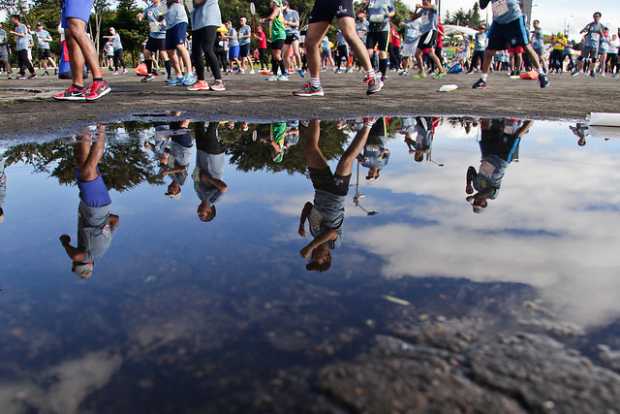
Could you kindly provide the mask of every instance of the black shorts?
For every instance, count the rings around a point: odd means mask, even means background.
[[[239,58],[247,58],[250,54],[250,44],[246,44],[244,45],[240,45],[239,48]]]
[[[332,173],[329,167],[319,169],[309,168],[309,175],[315,189],[323,191],[340,196],[347,196],[351,179],[351,175],[345,176],[340,176]]]
[[[389,31],[383,31],[379,32],[367,32],[366,45],[367,49],[370,50],[374,49],[376,46],[381,51],[387,52],[389,43]]]
[[[331,22],[334,18],[339,19],[346,17],[354,18],[353,0],[316,0],[313,8],[310,14],[309,23],[326,22]]]
[[[158,39],[151,37],[149,37],[145,46],[145,49],[153,53],[166,50],[166,48],[165,39]]]
[[[431,31],[426,33],[421,36],[420,41],[418,45],[418,49],[424,50],[429,49],[435,49],[437,41],[438,33],[435,29]]]
[[[279,39],[281,40],[275,40],[271,42],[271,48],[272,50],[277,49],[275,50],[280,50],[283,48],[285,40],[283,39]]]
[[[517,47],[524,47],[530,44],[529,33],[526,27],[524,18],[521,17],[509,23],[503,24],[493,23],[489,32],[489,40],[488,49],[493,50],[504,50]]]
[[[42,59],[47,59],[51,57],[50,49],[39,49],[39,58]]]
[[[285,41],[285,44],[290,45],[296,41],[299,41],[299,36],[295,33],[291,33],[287,34],[287,37]]]

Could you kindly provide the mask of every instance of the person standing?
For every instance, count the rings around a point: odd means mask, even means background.
[[[171,78],[171,64],[166,49],[165,42],[166,34],[164,25],[159,19],[161,12],[160,8],[161,4],[161,0],[151,0],[150,5],[138,17],[139,20],[146,18],[149,25],[149,36],[144,49],[145,64],[147,68],[147,75],[141,80],[144,82],[152,81],[157,73],[153,66],[153,58],[158,51],[161,58],[163,58],[167,76],[167,80]]]
[[[602,38],[605,27],[601,22],[602,14],[599,12],[595,12],[593,16],[593,22],[589,23],[579,34],[585,34],[582,45],[581,55],[578,59],[578,64],[572,74],[575,77],[579,76],[587,62],[590,67],[590,75],[592,78],[596,77],[596,71],[597,59],[599,54],[601,38]]]
[[[238,34],[237,30],[233,27],[232,21],[226,21],[226,27],[228,31],[229,52],[230,72],[234,70],[235,63],[240,73],[241,67],[241,63],[239,59],[240,51],[240,46]]]
[[[239,44],[239,57],[241,64],[240,69],[241,73],[245,73],[245,69],[249,67],[249,74],[255,74],[254,70],[252,58],[250,53],[251,45],[252,33],[252,29],[247,23],[247,17],[240,17],[240,27],[238,32]]]
[[[12,79],[12,69],[10,63],[10,52],[8,40],[8,34],[4,29],[2,23],[0,23],[0,66],[4,67],[4,68],[7,73],[7,79]]]
[[[86,26],[90,16],[93,0],[63,0],[61,8],[61,23],[65,36],[70,60],[72,79],[72,85],[64,91],[54,95],[53,99],[60,100],[85,101],[95,101],[112,92],[108,82],[103,79],[103,74],[98,63],[97,53],[91,40],[86,31]],[[93,77],[93,83],[86,89],[84,85],[84,64],[88,66]]]
[[[37,43],[39,54],[40,65],[44,70],[44,76],[49,76],[48,68],[48,64],[51,63],[53,69],[57,74],[57,67],[55,62],[51,55],[50,42],[53,40],[49,32],[46,30],[41,22],[39,22],[36,29],[35,34],[37,38]]]
[[[12,34],[16,37],[16,48],[19,70],[20,75],[18,79],[26,79],[26,68],[30,73],[28,79],[32,79],[36,78],[36,74],[28,53],[29,45],[29,36],[27,28],[21,21],[21,17],[18,15],[11,16],[11,21],[15,26],[15,30],[10,32]]]
[[[192,35],[193,41],[192,56],[196,71],[197,78],[197,82],[187,89],[191,91],[204,91],[208,90],[219,91],[226,91],[222,78],[221,71],[217,56],[214,49],[217,39],[217,30],[222,24],[221,14],[218,0],[194,0],[194,7],[192,13]],[[203,54],[205,55],[209,66],[215,80],[216,81],[209,86],[205,80],[205,67]]]
[[[369,21],[369,30],[367,34],[366,47],[371,58],[375,52],[375,48],[378,48],[379,58],[379,62],[378,70],[382,76],[382,81],[384,81],[388,65],[388,52],[390,28],[390,20],[395,14],[394,0],[369,0],[367,7],[367,13]]]
[[[262,25],[259,25],[256,30],[256,33],[252,36],[257,40],[259,56],[261,71],[268,71],[268,60],[267,41],[267,37]]]
[[[288,70],[289,62],[293,62],[297,66],[298,74],[303,78],[305,74],[302,68],[303,67],[300,50],[300,41],[299,43],[300,35],[300,17],[298,11],[291,9],[288,0],[283,1],[283,16],[285,23],[286,38],[283,50],[284,60]]]
[[[283,7],[282,0],[272,0],[271,3],[272,9],[271,13],[267,18],[261,20],[270,22],[271,28],[270,32],[272,57],[272,76],[266,80],[273,81],[288,81],[288,76],[283,57],[282,51],[286,38],[286,33],[283,15]],[[281,74],[277,74],[279,70]]]
[[[191,86],[197,81],[192,72],[192,65],[189,53],[186,45],[187,37],[187,29],[189,20],[184,6],[177,0],[168,0],[167,5],[168,9],[166,15],[158,18],[166,21],[166,48],[175,70],[176,78],[168,79],[168,85],[173,86]],[[179,58],[184,62],[185,74],[181,69]]]
[[[122,69],[122,73],[125,74],[127,73],[127,69],[125,65],[123,55],[124,51],[120,36],[112,26],[109,30],[110,36],[102,36],[106,39],[110,40],[112,43],[114,54],[113,61],[114,59],[114,75],[119,75],[119,69],[123,68]]]

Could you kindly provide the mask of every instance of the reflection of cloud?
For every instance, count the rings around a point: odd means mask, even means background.
[[[556,305],[566,319],[585,324],[598,324],[620,316],[620,279],[616,275],[620,260],[617,250],[620,245],[620,234],[616,231],[618,212],[612,206],[620,206],[620,195],[615,184],[620,182],[620,162],[611,154],[597,153],[595,157],[585,152],[558,150],[552,154],[552,160],[534,153],[524,144],[520,163],[510,165],[498,200],[491,201],[489,211],[481,216],[474,216],[464,200],[465,171],[467,166],[480,156],[472,151],[471,156],[450,152],[443,153],[447,167],[441,170],[411,168],[409,172],[387,170],[378,186],[396,193],[415,193],[425,202],[408,206],[411,217],[439,223],[432,226],[413,226],[408,222],[390,224],[351,234],[349,238],[386,260],[383,272],[386,277],[415,276],[465,277],[478,281],[500,281],[525,283],[539,288],[542,295]],[[595,208],[601,204],[607,208]]]
[[[115,371],[119,369],[122,359],[119,355],[110,354],[105,352],[95,352],[78,359],[67,361],[42,373],[37,378],[37,383],[28,381],[0,384],[0,411],[4,414],[17,414],[30,412],[33,407],[37,412],[59,414],[69,414],[78,413],[80,404],[85,400],[87,396],[106,385]]]

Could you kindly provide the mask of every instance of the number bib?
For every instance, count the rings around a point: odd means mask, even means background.
[[[509,7],[507,1],[508,0],[499,0],[497,1],[492,3],[493,16],[496,18],[503,16],[509,12]]]

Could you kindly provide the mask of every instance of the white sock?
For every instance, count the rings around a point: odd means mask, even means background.
[[[316,88],[320,88],[321,86],[320,78],[311,78],[311,85]]]
[[[487,73],[483,73],[482,75],[481,73],[481,79],[485,82],[487,82],[488,78],[488,74]]]
[[[376,77],[376,74],[374,69],[370,69],[369,71],[366,71],[366,75],[370,78],[371,78],[371,79]]]

